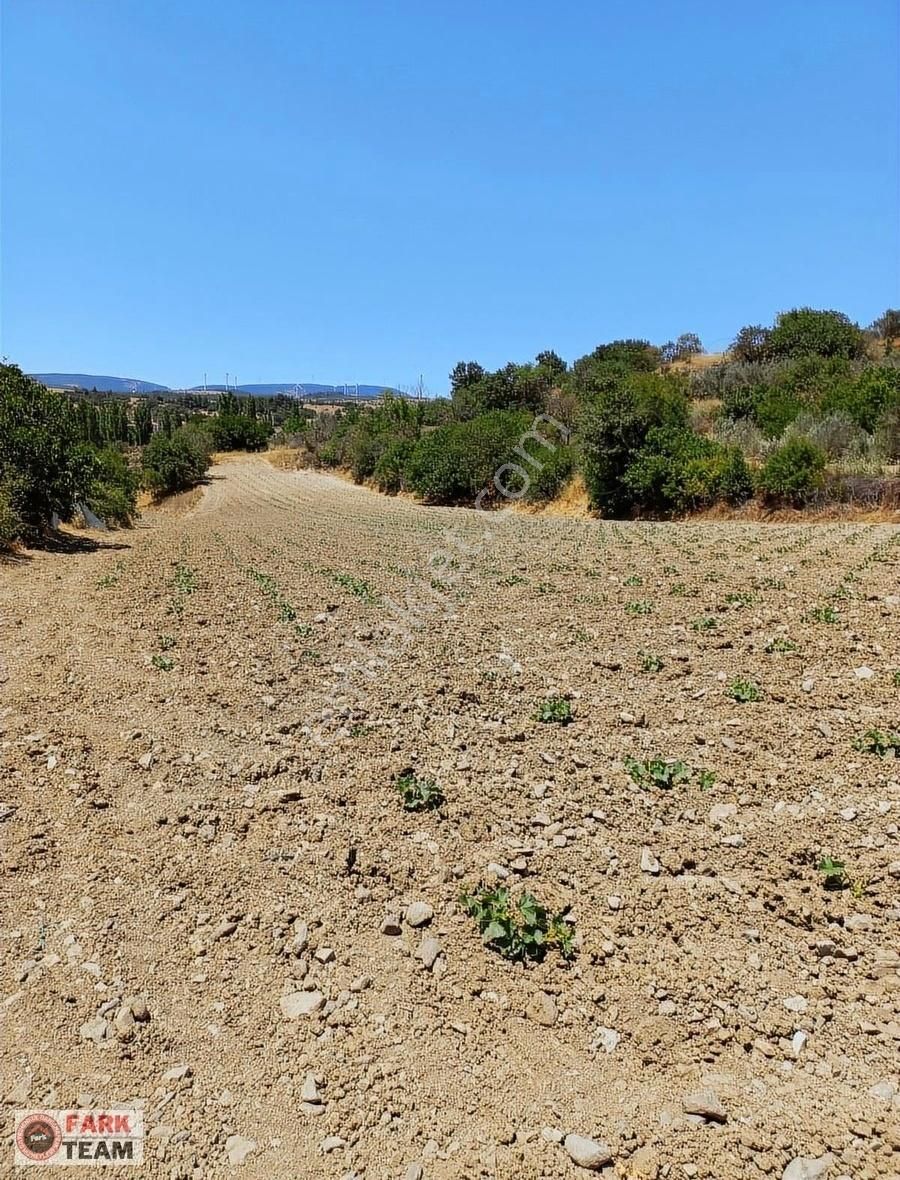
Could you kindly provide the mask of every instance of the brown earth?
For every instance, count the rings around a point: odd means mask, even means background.
[[[609,1178],[886,1177],[900,1175],[900,837],[900,761],[854,748],[867,729],[900,730],[900,528],[886,524],[616,523],[424,507],[375,495],[324,474],[279,472],[260,458],[221,464],[197,505],[146,513],[137,529],[74,544],[70,552],[28,552],[0,567],[0,830],[3,836],[2,1076],[8,1148],[13,1108],[143,1103],[149,1135],[143,1175],[158,1177],[564,1178],[585,1175],[558,1138],[573,1132],[609,1145]],[[500,881],[568,913],[578,951],[524,968],[488,949],[457,901],[462,887]],[[711,787],[692,777],[667,789],[634,783],[623,763],[628,758],[673,758],[717,776]],[[392,780],[407,766],[440,783],[447,800],[439,812],[404,812]],[[540,724],[535,704],[549,692],[571,699],[572,724]],[[845,862],[849,887],[828,892],[817,863],[826,854]],[[735,679],[755,682],[762,698],[741,704],[727,694]],[[402,917],[416,900],[433,907],[433,919],[416,929]],[[661,671],[641,671],[648,653],[662,659]]]

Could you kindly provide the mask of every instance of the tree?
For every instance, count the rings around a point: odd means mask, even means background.
[[[775,359],[808,355],[816,355],[826,357],[842,357],[851,359],[865,355],[865,338],[861,329],[844,314],[833,310],[819,310],[806,307],[779,313],[767,340],[767,353]]]
[[[460,361],[454,367],[450,374],[451,394],[478,383],[485,375],[485,369],[476,362],[466,362]]]
[[[874,320],[870,327],[870,331],[878,338],[883,340],[885,345],[885,353],[889,353],[893,348],[894,343],[900,338],[900,309],[888,309]]]
[[[93,468],[89,449],[81,443],[78,421],[68,400],[25,375],[17,365],[0,363],[0,485],[4,488],[7,507],[22,523],[26,532],[34,533],[48,526],[54,514],[63,519],[70,518],[76,502],[90,485]]]
[[[567,366],[565,361],[553,350],[545,350],[538,353],[535,359],[536,365],[553,377],[559,377],[567,371]]]
[[[608,516],[626,516],[634,505],[634,495],[624,482],[626,473],[654,427],[662,427],[686,430],[689,424],[687,400],[681,379],[653,374],[636,373],[610,383],[600,392],[586,411],[582,426],[582,446],[584,455],[585,479],[592,503]]]
[[[768,349],[771,330],[760,325],[749,325],[741,328],[731,345],[729,350],[734,360],[749,363],[761,363],[768,358]]]
[[[704,350],[699,336],[694,333],[683,333],[674,341],[670,341],[661,347],[661,357],[664,363],[671,363],[675,361],[690,361],[693,356],[702,354]]]

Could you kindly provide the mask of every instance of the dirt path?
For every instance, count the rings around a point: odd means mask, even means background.
[[[3,838],[2,1081],[7,1107],[143,1103],[150,1135],[143,1175],[359,1178],[546,1178],[580,1174],[559,1137],[574,1133],[608,1144],[610,1177],[805,1177],[785,1169],[795,1157],[832,1157],[828,1180],[900,1175],[900,837],[900,761],[854,747],[866,730],[900,730],[900,529],[887,525],[618,524],[419,508],[314,472],[287,473],[251,459],[220,465],[200,502],[186,514],[148,513],[137,530],[103,537],[94,551],[37,553],[0,568],[0,825]],[[483,946],[458,894],[479,882],[530,890],[573,923],[578,953],[523,968]],[[392,780],[407,766],[439,783],[447,799],[440,812],[404,812]],[[679,759],[694,773],[668,787],[634,782],[624,760]],[[535,721],[536,702],[550,692],[570,698],[571,725]],[[851,888],[828,891],[816,866],[824,854],[845,862]],[[741,703],[728,694],[736,680],[757,686],[760,699]],[[427,902],[418,928],[403,919],[411,902]]]

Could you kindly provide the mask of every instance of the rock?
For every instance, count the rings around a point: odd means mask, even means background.
[[[549,994],[542,992],[536,995],[527,1006],[526,1011],[528,1018],[543,1026],[550,1027],[556,1023],[558,1013],[554,1000]]]
[[[403,1180],[423,1180],[424,1170],[420,1163],[415,1162],[408,1165],[404,1173]]]
[[[640,869],[644,872],[656,875],[660,870],[660,863],[649,848],[645,846],[641,849],[640,864]]]
[[[118,1011],[114,1020],[114,1025],[117,1036],[122,1039],[129,1039],[134,1033],[135,1020],[130,1006],[122,1006]]]
[[[134,1019],[140,1023],[145,1023],[149,1021],[151,1016],[150,1011],[145,1001],[141,997],[130,999],[130,1009]]]
[[[660,1165],[658,1154],[654,1148],[648,1145],[644,1145],[636,1151],[629,1161],[629,1180],[657,1180]]]
[[[569,1133],[564,1139],[563,1146],[572,1160],[577,1166],[590,1170],[599,1170],[612,1161],[612,1154],[607,1144],[576,1134]]]
[[[409,925],[415,928],[424,926],[431,922],[434,914],[433,906],[423,901],[417,901],[412,903],[407,907],[405,915],[406,921]]]
[[[152,766],[153,760],[153,756],[152,752],[147,752],[138,759],[138,763],[141,768],[147,770]]]
[[[304,1102],[311,1103],[319,1103],[320,1097],[315,1077],[313,1073],[307,1073],[301,1091],[301,1098]]]
[[[99,1044],[108,1038],[110,1030],[109,1022],[103,1016],[96,1016],[83,1024],[80,1029],[80,1034],[83,1039],[92,1040],[95,1044]]]
[[[610,910],[617,911],[621,909],[622,905],[622,898],[617,895],[611,895],[607,897],[607,904]]]
[[[329,964],[335,960],[335,952],[333,948],[327,947],[318,947],[315,952],[315,957],[317,961],[323,964]]]
[[[835,1161],[835,1157],[830,1153],[817,1158],[807,1157],[797,1157],[788,1164],[783,1173],[782,1180],[819,1180],[819,1178],[825,1177]]]
[[[867,666],[862,666],[855,669],[854,674],[857,679],[866,680],[873,678],[875,674],[873,670]]]
[[[385,935],[396,936],[402,934],[402,926],[399,915],[391,914],[385,917],[380,926],[380,932]]]
[[[709,813],[709,822],[715,824],[720,823],[736,815],[738,811],[737,805],[732,803],[721,803],[711,806]]]
[[[806,998],[799,995],[785,997],[782,1002],[784,1007],[788,1010],[792,1012],[801,1014],[806,1012],[808,1008],[808,1002]]]
[[[282,996],[280,1002],[282,1014],[289,1019],[312,1015],[323,1007],[325,1003],[325,997],[320,991],[296,991]]]
[[[441,944],[436,938],[430,937],[423,939],[418,949],[417,954],[427,970],[431,970],[442,950]]]
[[[686,1114],[698,1116],[708,1121],[723,1123],[727,1121],[727,1113],[715,1092],[710,1089],[705,1089],[686,1096],[682,1102],[682,1108]]]
[[[799,1030],[793,1034],[791,1042],[792,1053],[795,1058],[798,1058],[808,1042],[808,1035],[804,1030]]]
[[[320,1145],[322,1151],[327,1154],[340,1149],[346,1146],[346,1140],[336,1135],[332,1135],[323,1139]]]
[[[616,1048],[620,1042],[621,1036],[617,1031],[611,1028],[599,1026],[591,1046],[595,1048],[601,1048],[607,1053],[612,1053]]]
[[[868,1091],[869,1095],[881,1101],[891,1103],[896,1095],[900,1092],[896,1083],[890,1079],[884,1079],[873,1086]]]
[[[238,1166],[244,1163],[248,1155],[256,1149],[257,1145],[254,1140],[236,1134],[228,1136],[225,1143],[225,1149],[229,1164],[233,1166]]]
[[[192,1073],[191,1067],[187,1064],[180,1064],[169,1068],[163,1073],[162,1077],[163,1081],[179,1081],[190,1077]]]
[[[223,920],[215,927],[212,933],[212,940],[217,940],[228,937],[236,931],[238,922],[229,920]]]

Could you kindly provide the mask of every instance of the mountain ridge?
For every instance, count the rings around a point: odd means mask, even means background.
[[[93,391],[136,395],[158,393],[172,393],[225,392],[225,385],[196,385],[192,387],[172,387],[140,379],[94,374],[58,372],[33,372],[28,375],[50,387],[71,390],[81,389]],[[332,385],[309,382],[254,383],[228,387],[230,392],[247,396],[276,396],[280,394],[313,397],[332,396],[370,398],[379,397],[386,389],[395,393],[399,392],[386,385],[360,383]]]

